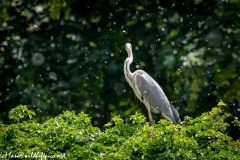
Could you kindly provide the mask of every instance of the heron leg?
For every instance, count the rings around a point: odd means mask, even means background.
[[[153,124],[153,119],[150,111],[148,111],[149,119],[149,123],[151,127]]]
[[[149,125],[152,126],[154,122],[153,123],[153,119],[151,113],[150,104],[144,100],[144,103],[148,111],[149,121]]]
[[[152,126],[154,123],[151,113],[150,104],[145,101],[144,102],[144,103],[148,111],[149,119],[149,126]],[[151,130],[148,134],[148,138],[150,138],[152,133],[152,132]]]

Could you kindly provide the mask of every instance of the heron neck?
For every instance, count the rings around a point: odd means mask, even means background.
[[[130,55],[127,59],[126,57],[125,63],[124,66],[125,64],[124,68],[124,72],[127,82],[131,85],[129,86],[133,87],[132,80],[133,82],[133,74],[130,70],[130,65],[133,61],[133,56],[131,53]]]

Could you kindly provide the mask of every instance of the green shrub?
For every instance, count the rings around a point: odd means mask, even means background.
[[[91,125],[91,121],[87,114],[81,113],[77,114],[73,111],[67,111],[57,117],[50,119],[44,123],[40,124],[30,118],[36,113],[28,110],[26,106],[19,106],[9,112],[9,118],[14,120],[16,123],[10,125],[0,124],[0,155],[2,159],[20,158],[33,159],[39,158],[48,159],[49,157],[59,159],[141,159],[240,159],[240,142],[234,140],[225,133],[228,124],[224,122],[225,116],[220,109],[226,105],[221,101],[216,108],[213,108],[211,112],[205,113],[194,119],[186,116],[181,125],[175,125],[166,120],[161,120],[153,126],[150,127],[144,116],[138,113],[130,117],[131,123],[126,123],[118,116],[113,117],[109,123],[105,125],[105,130],[103,131]],[[31,120],[26,120],[27,116]]]

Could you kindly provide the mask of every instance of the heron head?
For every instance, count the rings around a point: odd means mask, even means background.
[[[132,53],[132,47],[130,43],[126,43],[125,48],[128,54],[129,57]]]

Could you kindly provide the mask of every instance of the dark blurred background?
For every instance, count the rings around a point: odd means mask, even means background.
[[[134,95],[132,90],[126,81],[123,72],[123,64],[127,54],[124,48],[125,43],[129,42],[133,45],[134,61],[131,67],[132,72],[138,69],[143,69],[153,77],[160,85],[173,105],[177,108],[183,121],[185,115],[196,117],[216,106],[221,99],[228,105],[223,110],[232,115],[228,119],[228,123],[235,119],[239,118],[240,108],[240,8],[238,0],[210,0],[206,1],[200,0],[172,0],[164,1],[132,0],[125,1],[121,0],[99,1],[95,2],[74,0],[34,0],[0,0],[0,112],[0,120],[4,123],[8,123],[8,111],[20,104],[26,105],[37,114],[37,120],[41,122],[59,114],[66,110],[83,111],[91,116],[93,125],[101,128],[114,115],[120,115],[128,123],[129,117],[137,111],[147,115],[147,111],[144,105],[140,103]],[[236,139],[240,137],[239,129],[230,124],[228,129],[229,135]],[[154,115],[155,122],[159,120],[159,116]]]

